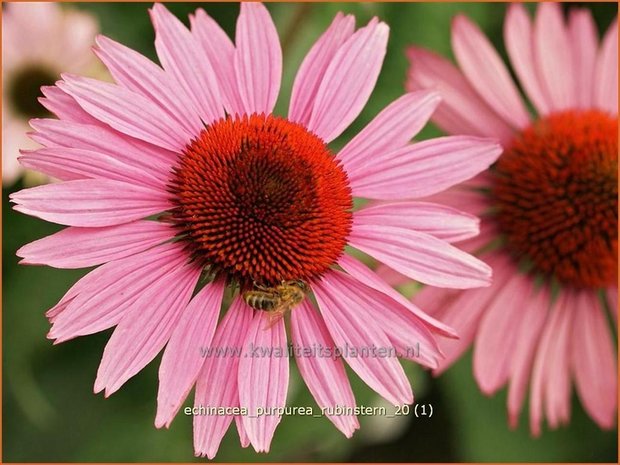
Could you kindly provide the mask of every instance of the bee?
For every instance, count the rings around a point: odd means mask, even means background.
[[[253,289],[243,292],[243,298],[247,305],[257,310],[261,310],[269,312],[269,318],[270,322],[268,327],[272,326],[284,316],[288,312],[302,302],[308,289],[307,283],[299,280],[293,281],[282,281],[282,283],[273,287],[268,287],[255,284]]]

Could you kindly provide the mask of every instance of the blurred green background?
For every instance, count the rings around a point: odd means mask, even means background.
[[[44,314],[85,271],[18,266],[15,251],[23,244],[55,232],[60,227],[12,212],[7,201],[9,193],[24,187],[19,183],[3,190],[3,462],[72,461],[193,461],[191,418],[180,413],[169,430],[155,430],[153,423],[155,413],[158,358],[109,399],[91,392],[101,353],[111,331],[53,346],[45,336],[49,328]],[[361,417],[361,429],[348,441],[325,419],[295,416],[285,417],[277,430],[270,455],[255,454],[252,449],[241,449],[234,428],[226,435],[216,461],[445,461],[504,461],[617,462],[617,431],[604,432],[595,427],[575,398],[571,424],[558,431],[546,431],[541,439],[531,439],[525,413],[516,432],[507,428],[505,389],[490,399],[479,393],[471,375],[470,353],[438,380],[409,362],[404,362],[418,402],[433,404],[434,414],[430,419],[417,419],[412,415],[399,419]],[[281,3],[268,5],[284,44],[284,76],[276,113],[286,114],[293,77],[304,55],[338,10],[355,14],[359,26],[376,15],[391,26],[389,48],[380,79],[366,109],[346,133],[333,144],[337,149],[386,105],[402,93],[407,63],[403,51],[408,44],[422,45],[445,55],[451,55],[449,39],[450,19],[462,11],[478,23],[505,57],[501,36],[505,4],[355,3]],[[64,5],[92,12],[98,19],[103,33],[155,59],[154,36],[148,17],[146,3],[95,3]],[[210,4],[178,3],[167,6],[187,24],[187,15],[201,5],[233,36],[239,4]],[[316,405],[293,367],[289,405]],[[616,3],[580,5],[593,10],[600,31],[605,30],[617,13]],[[357,402],[372,406],[380,400],[351,372]],[[431,125],[419,137],[423,139],[440,134]]]

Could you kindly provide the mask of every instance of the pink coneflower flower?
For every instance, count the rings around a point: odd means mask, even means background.
[[[359,115],[375,85],[386,50],[389,27],[375,19],[355,32],[353,17],[339,14],[305,57],[294,82],[288,118],[272,115],[280,86],[282,59],[277,31],[264,5],[242,2],[234,44],[202,9],[191,16],[191,32],[160,3],[150,10],[156,33],[155,45],[163,69],[136,52],[105,37],[98,37],[96,51],[116,81],[116,85],[71,75],[46,90],[44,104],[60,118],[32,120],[33,138],[46,147],[22,157],[23,163],[64,181],[22,191],[11,196],[16,210],[70,227],[22,248],[23,263],[69,268],[100,266],[76,283],[47,315],[53,324],[48,337],[60,342],[117,326],[104,352],[94,388],[110,396],[165,348],[160,367],[156,427],[169,425],[195,383],[194,453],[213,457],[226,430],[235,418],[242,445],[267,452],[286,401],[289,365],[285,324],[266,309],[279,299],[293,305],[281,287],[302,298],[289,315],[298,368],[320,408],[354,408],[355,402],[342,359],[372,388],[394,405],[413,402],[412,390],[397,357],[378,353],[397,353],[434,368],[440,355],[434,335],[455,335],[451,329],[428,316],[397,293],[367,267],[344,250],[347,244],[369,254],[412,278],[428,284],[454,288],[488,286],[491,268],[449,243],[478,234],[477,218],[437,204],[400,199],[433,194],[478,174],[498,158],[501,148],[492,140],[468,136],[448,137],[409,145],[411,138],[423,127],[440,100],[434,91],[407,93],[387,107],[334,157],[327,145]],[[359,427],[355,413],[327,415],[348,438]],[[353,196],[390,201],[353,212]],[[230,289],[232,303],[218,323],[226,289]],[[374,347],[379,355],[355,356]]]
[[[37,101],[41,86],[53,84],[61,72],[66,71],[85,73],[96,63],[90,49],[98,30],[97,24],[92,16],[86,13],[61,8],[57,3],[12,3],[4,7],[2,18],[3,99],[2,154],[2,175],[3,184],[13,184],[22,174],[23,170],[17,160],[20,149],[38,147],[26,136],[29,118],[45,116],[47,112]]]
[[[426,50],[413,47],[407,52],[411,63],[407,89],[431,88],[439,91],[443,99],[432,120],[447,133],[497,137],[506,150],[490,171],[433,199],[483,217],[481,235],[458,245],[484,258],[494,269],[494,285],[478,291],[444,293],[427,287],[413,300],[458,330],[461,340],[442,343],[446,356],[436,371],[443,372],[475,341],[473,360],[475,378],[483,392],[490,395],[508,383],[508,410],[510,424],[515,427],[528,389],[530,394],[530,427],[537,436],[544,416],[552,429],[569,421],[572,381],[586,411],[602,429],[615,426],[617,381],[616,356],[606,306],[615,322],[617,302],[617,24],[615,20],[599,46],[595,26],[589,11],[573,8],[566,24],[559,4],[540,4],[533,25],[523,5],[510,5],[505,22],[504,37],[510,61],[537,115],[531,116],[505,64],[480,30],[463,15],[453,21],[452,46],[459,67]]]

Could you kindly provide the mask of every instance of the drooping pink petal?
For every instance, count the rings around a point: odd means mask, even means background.
[[[367,26],[358,30],[338,49],[325,72],[323,79],[316,94],[312,114],[308,123],[308,129],[315,133],[326,142],[330,142],[343,132],[359,114],[365,105],[376,83],[386,51],[389,32],[388,26],[374,18]]]
[[[170,175],[170,169],[179,156],[178,154],[122,134],[105,125],[96,125],[77,123],[52,119],[32,119],[29,123],[37,131],[30,134],[31,138],[45,147],[58,147],[91,150],[109,155],[133,166],[139,167],[148,175],[153,175],[159,179],[168,179]]]
[[[532,366],[542,331],[546,322],[551,300],[550,292],[546,286],[540,289],[536,289],[529,297],[526,305],[520,310],[523,314],[520,326],[517,331],[517,335],[510,364],[510,380],[507,403],[509,423],[512,428],[517,428],[518,419],[528,388]]]
[[[428,140],[386,153],[367,162],[364,168],[350,183],[354,196],[385,200],[399,200],[429,196],[471,178],[489,167],[498,158],[502,151],[502,147],[493,140],[467,136],[449,136]]]
[[[193,100],[188,97],[184,89],[170,78],[165,71],[150,60],[134,50],[104,36],[99,36],[96,40],[98,47],[94,51],[106,66],[114,79],[118,84],[132,91],[140,94],[159,105],[160,110],[185,128],[187,132],[195,135],[199,134],[203,127],[200,117],[193,107]]]
[[[517,89],[502,59],[487,38],[474,23],[465,16],[461,14],[454,19],[452,26],[452,48],[458,63],[466,78],[482,99],[499,115],[512,126],[521,130],[530,124],[530,118]]]
[[[423,90],[406,94],[390,104],[380,113],[361,131],[336,155],[337,159],[341,160],[350,179],[354,178],[364,167],[365,163],[381,157],[386,153],[403,147],[421,130],[437,107],[440,101],[439,95],[435,92]]]
[[[553,112],[573,107],[576,103],[574,79],[574,68],[570,38],[562,16],[561,5],[552,3],[541,3],[538,7],[534,23],[534,58],[541,84],[549,98],[550,108]]]
[[[366,384],[394,405],[409,404],[413,402],[413,395],[408,381],[400,364],[395,356],[387,357],[380,357],[370,351],[374,348],[390,351],[393,347],[384,331],[361,314],[358,310],[368,305],[367,301],[349,290],[354,279],[340,272],[331,270],[318,282],[312,283],[312,288],[329,332],[337,348],[350,366]]]
[[[46,311],[45,315],[52,324],[56,322],[61,314],[65,311],[77,296],[82,292],[86,290],[102,276],[106,273],[108,268],[102,266],[88,273],[75,283],[64,295],[56,305]],[[114,320],[108,327],[116,324],[118,320]],[[48,333],[48,338],[52,339],[56,338]]]
[[[424,49],[410,46],[406,51],[410,64],[406,86],[407,91],[428,89],[437,91],[443,100],[433,115],[432,119],[441,129],[450,134],[463,134],[496,138],[503,142],[509,141],[512,136],[512,131],[509,125],[483,101],[458,69],[446,59],[434,53]]]
[[[191,32],[197,39],[213,68],[213,71],[218,81],[220,91],[224,106],[228,113],[232,115],[244,113],[244,108],[242,103],[240,97],[235,74],[234,63],[235,49],[234,45],[226,33],[202,8],[196,10],[195,15],[190,15]]]
[[[192,388],[198,376],[205,361],[205,357],[201,352],[202,348],[210,346],[214,335],[225,288],[225,280],[218,279],[208,284],[189,302],[172,333],[163,355],[159,370],[159,387],[157,401],[157,412],[155,422],[156,428],[168,427]]]
[[[610,328],[596,292],[589,290],[585,290],[578,293],[574,301],[574,320],[572,324],[572,335],[570,343],[571,355],[571,366],[574,377],[577,392],[586,411],[602,429],[612,429],[616,423],[617,399],[617,367],[615,351],[615,344],[611,339]]]
[[[550,427],[555,429],[560,423],[568,420],[570,405],[570,382],[569,351],[571,323],[574,317],[574,312],[570,303],[571,291],[563,290],[552,307],[548,321],[543,331],[532,369],[532,376],[530,396],[530,428],[534,436],[539,436],[541,432],[541,423],[544,411]]]
[[[243,424],[242,415],[235,415],[235,423],[238,433],[240,441],[240,445],[244,448],[247,448],[250,444],[250,440],[247,434],[247,432]]]
[[[444,357],[439,363],[439,367],[433,371],[434,375],[439,375],[452,365],[471,345],[476,333],[480,319],[484,313],[485,307],[508,280],[516,270],[509,263],[510,258],[500,254],[493,254],[484,258],[493,269],[494,277],[494,285],[484,288],[465,291],[449,291],[427,286],[413,296],[412,301],[421,308],[428,312],[432,317],[455,329],[458,339],[442,340],[440,344]]]
[[[56,339],[55,344],[80,336],[95,333],[116,325],[142,294],[158,280],[176,268],[180,268],[187,260],[187,254],[178,244],[168,243],[120,260],[109,262],[97,268],[80,280],[66,293],[57,306],[62,308],[62,312],[56,312],[48,338]]]
[[[11,201],[15,203],[14,210],[49,221],[70,226],[97,227],[111,226],[144,218],[168,209],[170,205],[166,191],[161,191],[117,181],[96,179],[76,180],[34,187],[11,194]]]
[[[384,280],[384,276],[378,272],[374,272],[361,262],[348,254],[344,254],[339,258],[338,263],[345,271],[363,284],[390,297],[403,306],[417,318],[423,322],[432,332],[446,337],[455,338],[457,337],[455,330],[430,316],[407,299]]]
[[[267,8],[260,3],[242,2],[240,13],[237,21],[235,42],[236,46],[234,61],[239,93],[246,113],[271,113],[277,99],[281,83],[282,69],[282,53],[277,31]]]
[[[417,281],[435,286],[462,289],[475,287],[488,286],[491,282],[491,269],[485,263],[437,238],[421,232],[388,226],[372,226],[354,223],[348,244],[365,252],[399,272]]]
[[[195,408],[234,408],[239,407],[239,395],[237,377],[239,361],[243,355],[243,346],[253,313],[252,309],[246,305],[241,298],[236,298],[217,327],[212,343],[203,347],[205,360],[203,367],[196,381]],[[194,448],[196,456],[207,456],[210,460],[215,456],[224,435],[228,429],[234,416],[230,414],[218,415],[201,414],[193,416],[194,430]]]
[[[276,428],[282,418],[282,413],[276,410],[285,407],[289,378],[288,348],[287,346],[284,319],[279,319],[273,326],[268,312],[256,311],[248,330],[244,345],[244,352],[247,357],[242,357],[239,363],[238,379],[240,407],[248,409],[248,414],[242,417],[243,425],[250,441],[256,452],[269,452],[272,439]],[[276,412],[269,412],[274,408]]]
[[[157,104],[142,95],[117,85],[78,76],[62,75],[64,81],[57,84],[62,90],[72,96],[84,110],[96,118],[124,134],[152,143],[166,149],[180,153],[195,135],[188,132],[178,123],[160,110]]]
[[[423,322],[395,299],[382,292],[375,290],[354,278],[347,275],[343,275],[350,291],[367,303],[357,309],[364,320],[369,321],[374,320],[376,324],[387,336],[395,351],[390,357],[400,356],[430,368],[436,368],[438,359],[441,358],[441,353],[434,337]]]
[[[613,115],[617,115],[618,111],[618,21],[615,17],[605,35],[598,55],[596,64],[593,91],[593,101],[594,105],[609,112]]]
[[[295,354],[298,367],[301,375],[317,403],[321,409],[333,409],[337,407],[353,408],[356,404],[354,396],[342,361],[334,356],[329,357],[316,350],[334,349],[334,343],[323,320],[317,313],[308,300],[307,300],[294,309],[291,315],[291,330],[293,342],[296,349]],[[348,439],[352,436],[355,430],[359,428],[359,423],[355,415],[325,415]]]
[[[23,151],[19,160],[22,166],[39,171],[58,179],[67,181],[81,179],[102,179],[113,180],[160,190],[166,190],[166,180],[152,175],[149,171],[144,172],[141,168],[118,159],[108,154],[90,150],[64,147],[60,148],[46,148],[28,152]]]
[[[542,83],[534,57],[534,40],[531,20],[523,4],[513,3],[508,6],[504,26],[504,42],[512,65],[527,95],[540,115],[547,115],[552,109],[551,101]]]
[[[596,26],[591,13],[585,9],[577,9],[573,8],[570,12],[568,30],[572,47],[572,52],[574,68],[575,73],[574,77],[576,105],[582,108],[587,109],[592,107],[592,90],[594,87],[594,72],[598,47],[598,38]]]
[[[528,302],[533,290],[533,282],[529,276],[517,273],[505,284],[485,306],[485,310],[478,326],[473,361],[473,370],[474,376],[482,392],[488,395],[495,393],[509,379],[511,370],[511,360],[518,342],[518,329],[524,317],[523,302]]]
[[[454,242],[473,237],[479,233],[480,220],[476,217],[442,205],[427,202],[411,201],[394,202],[375,205],[355,211],[353,215],[355,224],[394,226],[398,228],[415,230],[431,235],[448,242]]]
[[[191,297],[194,288],[200,275],[201,269],[193,264],[186,264],[167,273],[164,277],[142,292],[122,318],[112,335],[105,348],[94,386],[95,394],[105,389],[106,397],[118,390],[121,386],[149,363],[161,350],[168,341]]]
[[[219,86],[212,65],[196,39],[184,25],[161,3],[156,3],[149,11],[156,34],[155,45],[159,59],[164,69],[191,98],[190,107],[194,107],[203,121],[207,125],[224,116],[223,100],[220,95]],[[193,132],[194,137],[198,134]]]
[[[21,264],[44,265],[60,268],[84,268],[120,259],[143,251],[174,237],[175,232],[169,225],[154,221],[138,221],[115,226],[100,228],[88,228],[70,227],[54,234],[30,243],[22,247],[16,252],[17,256],[22,257]]]
[[[303,125],[308,125],[318,90],[329,64],[342,44],[353,34],[355,26],[355,19],[353,15],[344,15],[339,11],[329,27],[314,44],[305,57],[297,72],[292,90],[288,118]]]
[[[56,86],[42,86],[41,91],[45,97],[40,97],[38,100],[45,108],[62,120],[72,122],[87,124],[98,125],[102,124],[101,122],[83,110],[75,100],[75,99]]]

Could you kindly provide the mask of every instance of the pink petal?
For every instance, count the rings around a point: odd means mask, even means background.
[[[156,3],[149,11],[156,33],[155,45],[160,62],[166,71],[186,93],[190,98],[190,108],[194,107],[205,124],[209,124],[225,115],[217,81],[214,74],[213,68],[207,56],[202,53],[202,48],[197,40],[181,22],[160,3]],[[199,134],[194,131],[193,136]]]
[[[413,403],[413,395],[408,381],[396,357],[377,357],[368,351],[373,347],[383,350],[391,350],[393,346],[382,329],[371,323],[360,310],[368,306],[368,301],[352,291],[350,287],[354,279],[340,272],[331,270],[319,281],[311,285],[327,327],[336,345],[349,365],[368,386],[394,405]],[[357,352],[359,356],[355,356],[351,351]],[[364,350],[368,356],[361,356]]]
[[[142,294],[168,273],[186,263],[188,259],[187,254],[178,244],[168,243],[123,259],[106,263],[88,274],[74,285],[65,295],[56,307],[62,307],[62,311],[56,314],[48,338],[56,339],[55,344],[80,336],[95,333],[116,325]]]
[[[574,78],[576,103],[580,108],[588,109],[592,107],[592,90],[594,87],[594,72],[598,47],[598,36],[596,27],[593,17],[589,10],[583,9],[571,9],[569,19],[569,28],[568,32],[572,46],[572,50],[575,75]]]
[[[594,105],[609,112],[615,116],[618,112],[618,25],[617,18],[615,18],[604,37],[597,59],[595,73],[595,77],[592,98]]]
[[[218,325],[215,335],[211,344],[204,345],[205,351],[205,362],[197,380],[194,407],[234,408],[239,406],[239,394],[237,380],[238,366],[247,332],[254,312],[240,298],[236,298]],[[214,458],[224,435],[232,422],[233,415],[194,415],[194,447],[196,456],[206,456],[210,459]]]
[[[226,33],[203,9],[198,9],[194,15],[190,15],[191,30],[202,48],[213,68],[214,73],[217,78],[223,103],[228,113],[232,115],[244,113],[243,106],[240,97],[235,74],[234,63],[235,49],[234,45]]]
[[[485,311],[478,326],[473,362],[473,370],[474,376],[482,392],[487,395],[493,394],[507,381],[510,375],[512,357],[519,342],[517,337],[519,328],[524,318],[523,302],[528,302],[533,289],[533,283],[530,277],[517,273],[505,284],[485,306]]]
[[[407,50],[407,56],[410,62],[406,87],[408,91],[424,89],[437,91],[443,100],[433,115],[432,120],[442,129],[449,134],[462,134],[478,136],[488,136],[496,138],[503,142],[509,141],[512,137],[512,131],[509,125],[483,101],[458,69],[446,59],[434,53],[421,48],[411,47]]]
[[[309,122],[318,90],[327,69],[337,51],[353,33],[355,26],[355,19],[353,15],[345,15],[338,11],[330,26],[315,43],[305,57],[296,75],[292,91],[289,109],[289,119],[305,126]]]
[[[386,282],[385,283],[391,287],[396,287],[400,286],[405,285],[411,282],[409,278],[402,274],[396,271],[384,264],[380,263],[376,266],[375,271],[376,275]]]
[[[532,23],[526,10],[522,4],[515,3],[508,6],[504,27],[504,42],[512,65],[527,95],[539,113],[545,115],[551,111],[551,101],[541,80],[534,56],[534,40],[532,28]]]
[[[538,8],[534,24],[534,58],[539,74],[541,84],[549,98],[552,112],[574,107],[576,103],[574,77],[574,66],[572,58],[570,37],[562,16],[561,5],[552,3],[540,3]]]
[[[294,344],[297,363],[300,373],[317,403],[321,409],[333,409],[339,407],[356,407],[355,399],[343,363],[339,358],[326,356],[316,352],[317,348],[334,349],[334,343],[323,321],[307,300],[294,309],[291,315],[291,331]],[[355,430],[359,428],[359,423],[355,415],[326,415],[347,438],[351,438]]]
[[[453,331],[458,335],[458,339],[442,340],[440,346],[445,358],[439,361],[439,367],[432,373],[439,375],[453,364],[471,345],[477,331],[479,323],[488,303],[517,270],[509,266],[511,259],[501,254],[493,254],[486,258],[494,273],[494,285],[484,288],[465,291],[449,291],[427,286],[413,296],[412,300],[415,304],[424,309],[433,317],[454,329]]]
[[[156,428],[168,427],[192,388],[198,376],[205,361],[201,349],[210,346],[214,335],[225,288],[225,282],[222,278],[205,285],[197,295],[190,301],[173,331],[163,355],[159,370],[159,387],[157,401],[157,412],[155,423]]]
[[[473,237],[479,233],[479,225],[480,221],[477,217],[464,213],[452,208],[428,202],[402,201],[375,205],[355,211],[353,215],[355,224],[391,226],[404,229],[411,229],[431,235],[448,242],[454,242]]]
[[[64,81],[57,84],[61,89],[73,97],[84,110],[99,120],[109,125],[122,133],[176,152],[181,152],[195,135],[188,132],[179,124],[161,111],[157,104],[142,95],[116,85],[83,77],[63,75]]]
[[[240,445],[244,448],[247,448],[250,444],[250,440],[244,427],[243,424],[242,416],[241,415],[237,415],[236,417],[235,415],[235,423],[238,433],[240,441]]]
[[[279,413],[267,414],[263,412],[271,410],[285,407],[289,378],[288,350],[284,322],[282,318],[271,327],[270,317],[267,312],[257,311],[249,327],[244,345],[244,350],[247,357],[240,358],[238,378],[240,406],[247,409],[249,414],[242,417],[243,424],[252,445],[257,452],[269,452],[271,442],[276,428],[283,416]]]
[[[10,195],[11,201],[17,204],[14,210],[49,221],[70,226],[99,227],[116,225],[147,217],[168,209],[170,205],[166,191],[161,191],[117,181],[96,179],[77,180],[25,189]]]
[[[31,134],[32,139],[47,147],[58,147],[90,150],[109,155],[126,163],[136,166],[145,171],[145,175],[167,180],[170,176],[170,172],[172,165],[180,155],[148,143],[121,134],[105,125],[96,125],[77,123],[52,119],[32,119],[29,123],[37,131]]]
[[[452,48],[461,69],[469,82],[483,100],[500,116],[513,127],[522,129],[530,124],[530,118],[517,89],[507,69],[498,53],[480,29],[464,15],[459,15],[454,20],[452,26]]]
[[[193,265],[185,265],[169,272],[162,278],[143,292],[126,312],[105,347],[94,388],[95,394],[105,389],[106,397],[118,390],[125,382],[136,374],[156,356],[168,341],[178,322],[182,312],[189,303],[192,293],[200,275],[201,269]]]
[[[424,91],[419,91],[406,94],[390,104],[380,113],[337,154],[336,158],[342,161],[350,179],[354,178],[364,168],[365,164],[383,156],[387,152],[404,147],[423,127],[437,107],[440,101],[440,97],[436,92]]]
[[[449,136],[424,141],[387,153],[368,162],[363,170],[350,183],[354,196],[386,200],[398,200],[428,196],[471,178],[489,167],[498,158],[502,151],[502,147],[493,140],[467,136]]]
[[[546,286],[541,289],[535,290],[528,298],[527,305],[523,305],[520,311],[524,313],[519,328],[515,331],[517,335],[510,366],[510,381],[507,403],[510,427],[516,428],[519,416],[528,388],[531,371],[542,331],[545,326],[551,300],[550,293]]]
[[[115,226],[100,228],[89,228],[69,227],[59,232],[28,244],[20,248],[16,254],[24,259],[19,263],[34,265],[45,265],[60,268],[84,268],[120,259],[143,251],[174,237],[175,232],[169,225],[154,221],[139,221]]]
[[[388,296],[406,308],[412,314],[421,321],[433,332],[446,337],[457,338],[456,332],[451,328],[439,321],[431,317],[425,312],[416,306],[388,284],[384,279],[384,276],[378,272],[374,272],[361,262],[348,254],[344,254],[338,259],[338,264],[349,274],[363,284]]]
[[[472,180],[467,181],[440,192],[424,198],[424,201],[426,201],[452,208],[458,211],[467,213],[476,217],[485,217],[492,206],[492,199],[487,193],[492,186],[494,179],[490,179],[479,185],[472,185],[477,178],[472,178]],[[488,171],[481,173],[488,174]]]
[[[366,305],[357,310],[366,321],[375,321],[377,325],[387,336],[395,351],[387,356],[389,357],[399,356],[413,361],[427,367],[436,368],[438,359],[442,356],[434,337],[426,326],[419,318],[393,298],[382,292],[377,291],[352,277],[345,275],[348,282],[349,291],[355,294],[365,301]]]
[[[242,2],[236,28],[236,50],[234,61],[239,93],[246,113],[271,113],[277,99],[281,83],[282,67],[282,53],[276,28],[266,7],[259,3]]]
[[[474,287],[489,286],[491,282],[491,269],[485,263],[439,239],[420,232],[387,226],[369,226],[354,223],[349,239],[350,245],[361,250],[412,279],[435,286],[461,289]]]
[[[308,125],[308,129],[315,133],[327,143],[333,140],[344,131],[359,114],[365,105],[376,83],[386,51],[389,32],[388,26],[374,18],[367,26],[358,30],[340,47],[332,59],[325,73],[315,97],[314,106]]]
[[[557,299],[551,310],[549,320],[543,331],[534,363],[532,373],[530,400],[530,427],[533,435],[538,436],[541,431],[541,422],[544,408],[550,427],[555,429],[561,421],[567,421],[570,407],[570,381],[569,356],[571,322],[575,316],[571,306],[567,304],[571,296],[571,292],[563,290]]]
[[[192,100],[188,98],[183,88],[170,79],[166,72],[150,60],[134,50],[103,36],[98,36],[97,41],[98,48],[94,51],[106,66],[114,79],[118,84],[132,91],[140,94],[158,105],[161,112],[165,113],[183,127],[188,133],[197,135],[204,127],[197,112],[193,110]]]
[[[101,122],[83,110],[76,101],[75,99],[56,86],[43,86],[40,91],[46,96],[43,98],[39,98],[39,102],[48,110],[56,115],[59,119],[70,122],[97,125],[101,125]]]
[[[31,152],[21,152],[24,154],[19,159],[22,166],[36,170],[61,180],[94,179],[114,180],[149,188],[166,190],[167,179],[154,176],[147,171],[146,174],[140,167],[116,158],[110,155],[96,151],[63,147],[61,148],[49,148],[41,149]]]
[[[617,367],[615,351],[615,344],[612,340],[609,324],[601,306],[596,292],[586,290],[578,293],[573,304],[575,309],[570,348],[572,349],[571,362],[577,391],[586,411],[602,429],[612,429],[616,423],[617,395]]]

